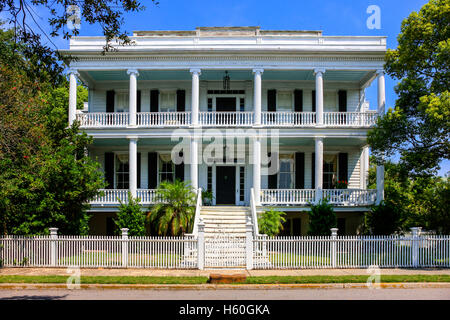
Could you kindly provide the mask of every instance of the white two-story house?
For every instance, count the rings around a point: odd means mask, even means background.
[[[118,199],[126,199],[128,191],[141,199],[142,206],[149,207],[155,202],[154,193],[161,181],[179,179],[186,181],[195,189],[211,190],[214,196],[212,204],[245,207],[253,206],[258,213],[270,207],[285,211],[289,216],[283,233],[291,235],[307,234],[308,204],[326,198],[335,207],[340,234],[355,234],[363,212],[383,198],[383,166],[377,167],[377,190],[368,190],[369,147],[366,140],[368,131],[385,109],[385,83],[383,69],[387,38],[379,36],[324,36],[321,31],[283,31],[262,30],[258,27],[202,27],[192,31],[135,31],[131,37],[132,45],[122,47],[116,52],[101,53],[106,42],[103,37],[76,37],[70,40],[70,49],[61,52],[78,58],[70,64],[70,87],[69,122],[79,121],[81,128],[95,140],[87,152],[101,163],[107,185],[104,194],[91,201],[91,231],[95,234],[111,234],[113,217],[119,205]],[[76,91],[77,79],[90,89],[87,110],[76,110]],[[365,98],[365,90],[374,80],[378,84],[378,101],[371,106]]]

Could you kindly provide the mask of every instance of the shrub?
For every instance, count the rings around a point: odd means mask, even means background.
[[[177,236],[182,234],[191,232],[193,227],[196,203],[196,193],[185,182],[178,180],[174,182],[162,182],[156,192],[156,197],[162,201],[159,203],[155,204],[147,216],[147,217],[152,225],[152,229],[159,235],[165,235]]]
[[[141,208],[139,204],[140,200],[132,196],[130,192],[128,194],[128,203],[124,203],[120,200],[119,212],[117,213],[117,217],[113,219],[117,227],[116,233],[120,234],[122,228],[128,228],[128,236],[145,236],[146,231],[145,226],[145,219],[146,221],[145,213],[141,211]]]
[[[285,222],[285,217],[286,213],[281,211],[277,211],[273,209],[264,212],[258,219],[259,231],[261,234],[265,234],[269,236],[274,236],[278,234],[283,228],[283,222]]]
[[[367,234],[376,235],[389,235],[400,231],[403,223],[402,218],[401,208],[400,208],[389,201],[383,201],[378,205],[373,205],[370,210],[370,211],[365,214],[364,218],[363,229],[363,233]]]
[[[337,222],[337,218],[332,206],[328,202],[325,198],[324,200],[320,200],[318,204],[310,204],[311,210],[309,213],[309,226],[308,235],[317,236],[330,236],[331,234],[330,228],[336,228]]]

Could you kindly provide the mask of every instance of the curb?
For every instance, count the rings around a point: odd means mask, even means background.
[[[80,289],[123,289],[128,289],[132,290],[141,289],[166,290],[246,290],[278,290],[301,289],[343,289],[347,288],[360,289],[368,289],[367,283],[326,283],[324,284],[236,284],[232,285],[228,284],[80,284]],[[388,283],[372,284],[371,289],[403,289],[426,288],[450,288],[450,282],[442,282],[428,283],[419,282],[415,283]],[[47,289],[60,289],[69,290],[66,284],[28,283],[0,283],[0,290]]]

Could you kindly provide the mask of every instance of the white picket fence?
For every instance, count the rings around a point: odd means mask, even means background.
[[[215,238],[205,237],[204,228],[199,228],[197,235],[185,235],[181,237],[128,237],[127,230],[123,229],[122,236],[58,236],[55,229],[51,228],[51,235],[30,237],[18,236],[6,236],[0,238],[0,259],[4,267],[70,267],[77,266],[85,268],[105,267],[110,268],[152,268],[175,269],[234,268],[260,269],[350,268],[366,268],[373,265],[383,268],[405,268],[450,267],[450,236],[426,235],[419,236],[418,228],[413,228],[411,236],[337,236],[337,229],[332,229],[332,235],[325,237],[308,236],[290,237],[268,237],[264,235],[253,236],[253,228],[251,224],[247,224],[246,236],[236,237],[225,235]]]

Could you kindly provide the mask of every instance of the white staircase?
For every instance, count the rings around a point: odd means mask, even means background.
[[[242,206],[204,206],[201,208],[200,217],[202,218],[205,225],[205,237],[213,237],[225,235],[229,236],[242,237],[246,237],[246,227],[247,219],[251,219],[251,213],[250,208]]]

